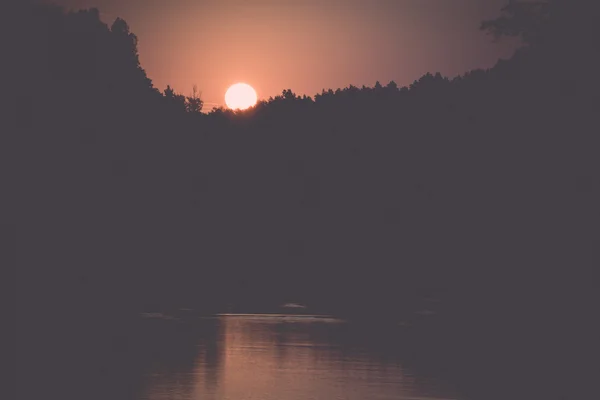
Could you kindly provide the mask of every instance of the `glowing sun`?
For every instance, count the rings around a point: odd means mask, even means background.
[[[228,107],[232,109],[238,109],[243,110],[255,105],[257,101],[257,94],[255,90],[249,85],[244,83],[237,83],[231,86],[230,86],[225,95],[225,101]]]

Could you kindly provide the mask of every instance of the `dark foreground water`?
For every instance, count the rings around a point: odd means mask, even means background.
[[[590,331],[559,321],[543,329],[526,329],[527,325],[499,323],[489,326],[490,319],[478,318],[466,327],[458,323],[451,325],[422,320],[419,329],[375,320],[350,323],[331,318],[315,317],[250,315],[205,318],[189,317],[178,319],[159,317],[116,320],[109,315],[61,313],[57,310],[45,309],[45,313],[33,315],[21,314],[17,330],[16,387],[16,400],[62,399],[67,400],[336,400],[420,399],[493,400],[575,400],[600,397],[589,395],[596,383],[595,369],[582,360],[591,359],[593,340],[585,340]]]
[[[145,355],[138,394],[138,400],[239,400],[250,399],[271,400],[346,399],[350,400],[407,399],[451,399],[460,398],[450,383],[411,364],[410,344],[402,340],[402,327],[386,327],[366,329],[333,318],[315,317],[255,315],[235,316],[230,315],[191,321],[156,319],[147,319],[141,339]]]

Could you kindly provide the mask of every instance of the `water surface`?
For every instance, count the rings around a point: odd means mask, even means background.
[[[191,321],[158,320],[149,321],[143,338],[146,354],[145,367],[139,400],[219,400],[223,399],[240,400],[249,399],[272,400],[343,399],[353,400],[404,399],[456,399],[450,386],[430,374],[423,374],[411,365],[409,344],[403,344],[401,328],[378,328],[366,329],[333,318],[277,315],[228,315]]]

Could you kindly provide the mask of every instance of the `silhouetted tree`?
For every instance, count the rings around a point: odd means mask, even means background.
[[[188,112],[193,113],[200,113],[202,110],[203,106],[203,102],[200,97],[200,93],[196,85],[194,85],[191,96],[187,97],[186,100],[186,108]]]
[[[175,111],[187,111],[186,97],[182,94],[176,92],[168,85],[164,92],[164,96],[166,103],[170,110]]]
[[[509,3],[501,10],[503,15],[495,19],[484,21],[481,26],[481,29],[487,31],[497,39],[503,36],[514,36],[522,38],[525,43],[532,44],[538,42],[542,37],[549,18],[550,10],[550,6],[548,2],[540,1],[529,1],[509,0]]]
[[[138,39],[136,35],[130,32],[128,24],[122,18],[117,18],[113,23],[110,29],[113,39],[113,53],[108,56],[113,64],[113,71],[109,78],[117,81],[119,85],[128,86],[132,86],[132,90],[153,89],[152,82],[147,76],[140,64],[138,50]],[[139,87],[134,86],[133,85],[138,85]]]
[[[587,50],[593,50],[589,45],[599,40],[598,30],[594,27],[594,22],[600,15],[598,8],[594,6],[593,2],[577,0],[572,1],[563,0],[528,1],[522,0],[511,0],[502,10],[503,15],[497,18],[485,21],[481,24],[481,29],[491,34],[496,38],[500,38],[504,36],[512,36],[521,38],[526,44],[537,46],[559,46],[565,49],[569,47],[580,48],[582,44],[586,44]]]

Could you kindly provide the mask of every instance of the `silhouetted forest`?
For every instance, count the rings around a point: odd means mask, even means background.
[[[122,18],[107,26],[96,9],[68,12],[58,7],[20,5],[14,18],[19,27],[18,72],[12,79],[17,91],[8,99],[14,108],[19,151],[14,175],[18,184],[17,225],[17,331],[24,342],[44,329],[47,340],[73,346],[92,332],[99,337],[120,337],[129,319],[143,311],[167,311],[187,307],[202,313],[270,311],[286,301],[306,304],[310,310],[358,319],[408,321],[421,329],[422,335],[443,348],[470,349],[473,364],[498,339],[532,351],[522,357],[544,357],[546,348],[553,348],[565,363],[574,356],[581,335],[586,335],[596,288],[592,270],[598,267],[599,127],[600,32],[592,2],[554,1],[536,3],[510,2],[497,19],[482,22],[482,30],[501,40],[503,36],[519,36],[524,44],[512,57],[487,70],[473,70],[455,78],[429,72],[405,88],[394,82],[324,91],[312,97],[299,96],[288,89],[244,112],[219,109],[204,113],[197,88],[191,96],[156,89],[139,62],[136,37]],[[62,337],[67,325],[71,336]]]

